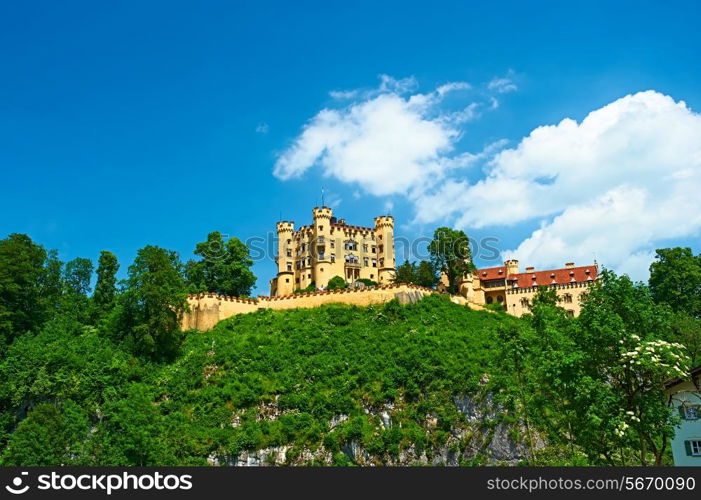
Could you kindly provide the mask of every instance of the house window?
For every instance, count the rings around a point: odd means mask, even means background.
[[[689,441],[685,441],[687,455],[693,456],[697,456],[701,457],[701,440],[691,440]]]

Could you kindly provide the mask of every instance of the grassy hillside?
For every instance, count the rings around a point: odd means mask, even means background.
[[[431,296],[414,305],[400,306],[396,302],[364,308],[337,305],[288,311],[265,310],[225,320],[210,332],[189,334],[176,361],[168,364],[148,364],[129,355],[91,329],[74,330],[61,324],[14,345],[0,366],[0,399],[3,403],[4,464],[41,462],[46,445],[34,443],[43,437],[53,444],[61,463],[140,464],[195,464],[230,463],[254,450],[285,450],[276,460],[285,463],[409,463],[421,455],[429,462],[436,451],[450,445],[452,452],[466,446],[471,433],[455,431],[467,426],[465,412],[460,413],[454,397],[478,393],[479,380],[488,372],[498,325],[519,320],[504,315],[473,311],[450,303],[445,297]],[[15,431],[11,430],[26,410],[32,410]]]

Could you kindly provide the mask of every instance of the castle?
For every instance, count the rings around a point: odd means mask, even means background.
[[[394,242],[394,220],[391,215],[375,217],[373,227],[361,227],[347,224],[345,220],[334,217],[331,208],[323,206],[312,209],[313,223],[296,230],[292,221],[277,222],[278,252],[276,259],[278,270],[276,277],[270,281],[270,296],[285,296],[312,286],[320,290],[326,289],[329,280],[336,276],[340,276],[350,283],[363,279],[382,284],[392,283],[395,269]]]
[[[471,303],[479,305],[502,304],[508,313],[519,317],[530,311],[530,305],[539,288],[543,286],[554,289],[560,301],[559,305],[564,308],[569,316],[578,316],[581,309],[581,297],[598,277],[598,265],[577,266],[572,262],[566,263],[564,268],[537,271],[532,267],[526,267],[525,272],[519,272],[519,260],[506,260],[502,266],[478,269],[464,276],[458,285],[459,294],[464,297]],[[443,274],[437,289],[446,292],[448,283],[446,278]]]
[[[208,330],[218,322],[234,315],[253,312],[259,309],[287,309],[317,307],[325,304],[340,303],[363,306],[384,303],[395,299],[402,303],[415,302],[430,293],[447,293],[448,281],[444,274],[435,290],[405,283],[395,283],[394,218],[388,215],[375,217],[373,227],[354,226],[334,217],[331,208],[324,206],[312,209],[313,223],[295,230],[294,221],[277,222],[278,248],[276,259],[278,270],[276,277],[270,280],[270,297],[260,296],[256,299],[223,296],[209,293],[188,296],[189,309],[181,319],[182,329]],[[598,277],[598,265],[575,267],[574,263],[567,263],[564,268],[540,271],[528,267],[520,273],[518,260],[508,260],[501,266],[479,269],[465,274],[458,284],[458,294],[450,297],[454,303],[481,310],[488,304],[501,304],[510,315],[519,316],[529,312],[532,301],[540,286],[546,286],[556,291],[562,305],[570,316],[577,316],[581,308],[581,297]],[[342,277],[349,285],[364,279],[371,287],[357,286],[344,289],[328,290],[329,281],[336,276]]]

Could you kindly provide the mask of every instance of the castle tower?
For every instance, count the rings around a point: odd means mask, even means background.
[[[506,273],[507,277],[512,275],[513,274],[518,274],[519,272],[519,261],[515,259],[505,260],[504,264],[506,268]]]
[[[289,295],[293,293],[295,284],[294,281],[294,265],[295,241],[293,237],[294,233],[294,222],[282,221],[277,223],[278,249],[277,261],[278,269],[276,288],[276,295]]]
[[[395,274],[394,240],[393,236],[394,220],[392,216],[389,215],[385,216],[379,216],[374,219],[374,234],[377,247],[379,282],[381,284],[387,284],[392,282]]]
[[[312,235],[312,258],[315,283],[317,288],[326,288],[329,281],[333,276],[331,273],[330,248],[332,209],[328,207],[323,206],[312,209],[313,222]]]

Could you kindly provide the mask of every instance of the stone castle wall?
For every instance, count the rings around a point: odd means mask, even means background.
[[[246,299],[213,294],[209,293],[190,295],[188,299],[189,311],[184,313],[181,323],[181,327],[186,330],[193,329],[204,331],[213,328],[218,322],[235,315],[248,313],[265,308],[280,310],[300,308],[312,308],[335,303],[350,305],[365,306],[386,303],[396,298],[401,303],[415,303],[426,295],[438,292],[431,289],[411,284],[390,284],[360,289],[349,289],[303,293],[283,296],[269,297],[261,296],[257,299]]]

